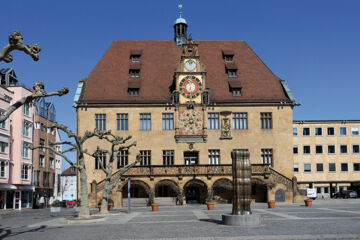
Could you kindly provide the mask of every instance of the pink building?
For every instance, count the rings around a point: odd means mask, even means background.
[[[32,207],[32,203],[34,187],[32,183],[32,171],[33,159],[32,152],[28,146],[33,143],[33,131],[34,107],[30,104],[26,104],[11,114],[10,118],[0,124],[0,209],[15,209],[28,208]],[[25,96],[30,95],[32,91],[22,86],[17,86],[17,80],[15,84],[6,84],[5,86],[0,86],[0,111],[3,111],[18,100]],[[0,74],[6,70],[7,79],[16,78],[15,72],[11,69],[1,69]],[[3,84],[4,76],[1,82]],[[11,81],[14,83],[14,79]]]

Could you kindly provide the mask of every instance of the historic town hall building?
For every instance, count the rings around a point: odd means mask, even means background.
[[[292,131],[292,113],[295,101],[285,82],[275,75],[270,70],[244,41],[198,41],[187,35],[187,22],[180,16],[174,24],[174,40],[151,40],[147,41],[115,40],[105,54],[87,78],[79,82],[79,86],[75,97],[75,105],[77,112],[77,131],[80,136],[88,129],[110,130],[117,135],[126,136],[131,135],[138,145],[127,151],[119,152],[114,174],[125,164],[134,161],[137,154],[141,155],[141,164],[129,170],[111,195],[116,205],[127,204],[127,180],[131,176],[131,195],[134,201],[145,203],[148,198],[155,197],[156,201],[169,204],[182,203],[204,202],[209,198],[221,202],[231,201],[231,159],[230,154],[232,150],[249,150],[252,165],[253,197],[255,201],[266,201],[271,199],[290,202],[295,200],[297,191],[293,168]],[[105,174],[99,167],[94,158],[87,156],[86,161],[91,206],[95,206],[100,199]],[[89,151],[95,150],[100,141],[93,139],[85,146]]]

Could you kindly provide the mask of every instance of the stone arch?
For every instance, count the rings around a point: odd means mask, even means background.
[[[149,202],[153,202],[153,199],[154,197],[150,187],[146,182],[139,180],[131,180],[131,185],[130,190],[131,198],[148,198],[149,200]],[[123,198],[127,198],[128,194],[128,181],[126,181],[122,188],[122,192]]]
[[[176,203],[180,205],[184,204],[183,203],[183,193],[180,188],[178,184],[174,181],[169,179],[159,180],[155,185],[155,197],[175,197],[176,199]]]
[[[269,186],[271,189],[272,185],[270,183],[266,182],[261,179],[257,178],[251,178],[252,186],[252,198],[255,199],[255,202],[267,202],[268,198],[268,190]],[[270,184],[271,186],[268,185]]]
[[[197,179],[192,179],[185,183],[183,189],[185,196],[185,198],[187,203],[205,203],[208,197],[208,187],[206,183],[201,180]]]
[[[211,193],[209,199],[210,200],[214,200],[219,203],[231,203],[233,198],[233,184],[231,180],[226,178],[220,178],[213,183]]]

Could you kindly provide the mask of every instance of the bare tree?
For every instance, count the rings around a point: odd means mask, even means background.
[[[115,160],[121,151],[129,150],[131,147],[136,146],[136,142],[133,142],[127,145],[127,143],[131,138],[131,136],[124,138],[113,134],[109,131],[105,132],[96,132],[95,134],[98,138],[107,142],[111,145],[109,150],[102,149],[98,146],[94,153],[85,153],[91,156],[98,160],[100,168],[105,174],[105,180],[103,192],[101,200],[101,209],[100,213],[104,214],[108,213],[108,205],[109,195],[113,189],[117,186],[123,174],[140,161],[140,157],[138,154],[135,161],[122,167],[119,171],[113,174]],[[103,153],[110,157],[108,163],[104,162],[102,157]]]

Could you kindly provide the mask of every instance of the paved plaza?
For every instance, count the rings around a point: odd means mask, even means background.
[[[205,205],[195,205],[167,207],[160,207],[159,212],[152,212],[149,207],[133,208],[130,214],[126,213],[126,209],[116,209],[109,216],[88,222],[74,222],[68,219],[75,214],[73,209],[62,209],[61,214],[50,214],[50,209],[26,210],[19,212],[0,213],[0,239],[49,239],[50,234],[52,240],[59,239],[188,239],[272,239],[276,240],[299,239],[360,239],[360,199],[347,199],[343,200],[319,200],[313,201],[313,207],[306,207],[302,204],[277,204],[275,209],[268,209],[266,204],[262,203],[252,204],[253,214],[260,214],[262,222],[260,226],[246,228],[221,225],[221,214],[230,213],[232,208],[231,204],[221,205],[216,205],[214,211],[208,211]]]

